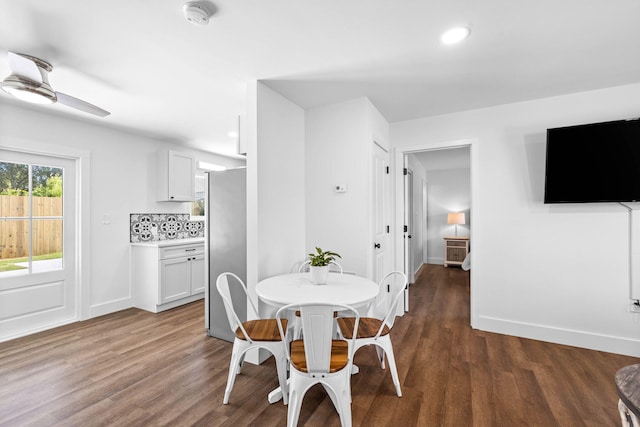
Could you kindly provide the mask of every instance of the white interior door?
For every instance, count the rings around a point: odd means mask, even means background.
[[[413,179],[413,173],[411,169],[405,168],[406,172],[404,176],[405,212],[405,231],[404,235],[405,239],[405,273],[409,283],[414,283],[415,265],[415,247],[413,239],[415,238],[414,218]]]
[[[373,275],[372,280],[379,282],[390,270],[391,253],[390,242],[390,204],[389,206],[390,194],[389,153],[384,149],[374,142],[373,151],[373,222]]]
[[[78,308],[76,240],[77,184],[75,160],[23,153],[0,149],[0,341],[56,326],[78,319]]]

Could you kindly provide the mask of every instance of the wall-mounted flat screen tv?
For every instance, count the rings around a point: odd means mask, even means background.
[[[640,202],[640,119],[632,119],[548,129],[547,134],[545,184],[544,203],[632,202]]]

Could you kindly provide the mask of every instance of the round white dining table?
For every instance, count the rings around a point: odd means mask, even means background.
[[[354,275],[330,272],[326,284],[318,285],[310,281],[310,272],[285,274],[271,277],[258,282],[255,289],[258,296],[265,303],[275,308],[294,303],[332,303],[348,305],[361,312],[365,312],[371,302],[378,294],[378,284],[368,279]],[[268,402],[274,403],[282,398],[281,391],[279,387],[268,394]],[[351,373],[356,374],[359,370],[357,366],[353,364]]]
[[[310,279],[310,272],[277,275],[258,282],[255,289],[258,296],[263,302],[276,307],[294,303],[332,303],[349,305],[357,308],[368,304],[378,295],[378,285],[369,279],[349,274],[329,273],[327,283],[320,285],[314,284]]]

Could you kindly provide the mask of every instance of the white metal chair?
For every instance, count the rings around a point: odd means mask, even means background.
[[[639,417],[632,412],[624,403],[620,398],[618,401],[618,408],[621,419],[621,423],[622,427],[640,427],[640,421]]]
[[[379,283],[380,291],[368,317],[360,317],[356,335],[354,352],[365,346],[374,345],[381,364],[381,369],[385,369],[385,356],[388,361],[389,368],[396,390],[398,397],[402,396],[392,343],[389,335],[394,323],[398,304],[404,293],[407,283],[407,279],[404,273],[396,271],[386,275]],[[349,317],[339,317],[337,321],[340,332],[346,339],[351,339],[356,319]]]
[[[216,282],[216,287],[222,298],[231,330],[234,331],[235,335],[229,369],[227,384],[222,404],[227,404],[234,384],[236,375],[239,374],[244,360],[245,353],[252,348],[263,348],[272,353],[275,359],[279,382],[282,390],[284,404],[288,404],[287,383],[287,356],[286,348],[281,341],[280,327],[287,328],[287,320],[283,319],[279,322],[275,319],[258,319],[241,322],[234,309],[231,297],[229,282],[229,277],[233,277],[236,283],[243,288],[246,297],[248,291],[243,281],[235,274],[227,272],[219,275]],[[258,312],[253,301],[247,299],[257,318]]]
[[[302,328],[299,319],[300,315],[297,311],[293,320],[293,335],[294,339],[300,339],[302,335]],[[329,271],[332,272],[343,274],[343,270],[340,264],[334,261],[330,261],[329,266]],[[297,271],[298,273],[309,272],[311,261],[307,260],[298,265]],[[337,312],[336,315],[337,318]]]
[[[355,345],[354,338],[349,342],[343,339],[334,339],[333,335],[334,315],[335,310],[345,311],[354,316],[354,328],[350,335],[355,336],[358,325],[359,316],[356,310],[346,305],[322,304],[307,303],[309,304],[292,304],[282,307],[276,314],[276,319],[280,320],[287,316],[288,311],[300,310],[304,333],[303,339],[292,341],[287,354],[290,364],[289,401],[287,427],[293,427],[297,425],[304,395],[314,385],[320,383],[328,393],[340,417],[342,427],[348,427],[352,426],[351,413],[351,383],[350,379]],[[284,326],[278,322],[282,342],[286,348],[286,338]]]
[[[329,266],[329,271],[332,272],[338,272],[342,274],[343,274],[343,270],[340,264],[335,261],[330,261]],[[308,272],[310,267],[311,261],[308,260],[299,265],[298,272],[300,273],[304,272]]]

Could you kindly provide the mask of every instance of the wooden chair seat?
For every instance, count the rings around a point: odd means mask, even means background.
[[[254,341],[281,341],[280,333],[277,324],[276,319],[257,319],[244,322],[242,324],[250,338]],[[238,339],[245,340],[245,337],[240,328],[236,328],[235,334]],[[286,330],[288,321],[285,319],[281,319],[283,329]]]
[[[362,317],[359,321],[357,336],[356,338],[374,338],[379,331],[383,321],[375,318]],[[343,335],[347,339],[351,339],[354,326],[355,318],[347,317],[342,317],[337,319],[338,324]],[[380,336],[388,335],[390,331],[389,327],[385,325]]]
[[[345,368],[348,363],[349,355],[348,342],[343,340],[333,340],[332,343],[329,372],[333,373]],[[303,340],[293,340],[291,344],[290,360],[292,365],[298,370],[302,372],[307,372],[306,360]]]

